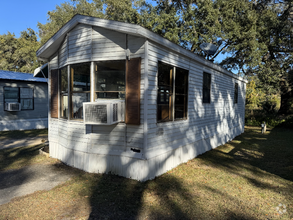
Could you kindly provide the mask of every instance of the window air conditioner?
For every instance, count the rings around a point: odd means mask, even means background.
[[[87,102],[83,103],[83,109],[84,123],[87,124],[91,124],[110,125],[125,121],[124,120],[124,116],[125,102],[124,100],[96,100],[96,102]]]
[[[16,102],[8,102],[6,103],[5,104],[5,110],[8,111],[21,111],[21,104]]]

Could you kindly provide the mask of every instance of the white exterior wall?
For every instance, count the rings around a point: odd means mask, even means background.
[[[70,165],[89,172],[102,173],[109,172],[130,178],[144,181],[160,175],[182,163],[195,157],[232,139],[244,131],[245,83],[223,73],[198,63],[191,59],[173,52],[168,49],[139,37],[129,35],[128,37],[123,33],[101,28],[80,24],[68,33],[58,51],[50,60],[50,69],[60,68],[70,64],[93,61],[116,60],[126,59],[126,38],[128,38],[128,47],[131,58],[142,57],[141,70],[141,125],[137,126],[123,123],[109,126],[93,125],[86,125],[80,121],[50,118],[49,127],[50,153],[52,157],[57,158]],[[188,119],[174,122],[157,123],[157,73],[158,61],[189,70],[188,109]],[[202,103],[203,72],[208,72],[212,75],[211,92],[211,103]],[[238,104],[234,104],[234,85],[236,81],[239,86]],[[131,148],[140,149],[140,153],[133,152]]]
[[[48,88],[47,83],[34,82],[28,81],[1,80],[0,85],[0,131],[18,130],[22,130],[41,129],[48,128],[48,120],[47,116],[48,110]],[[34,101],[34,110],[9,111],[4,111],[4,86],[11,87],[27,87],[33,89]]]
[[[108,126],[100,125],[86,125],[81,121],[50,118],[49,123],[49,133],[50,153],[51,157],[57,158],[70,165],[89,172],[100,172],[98,173],[110,172],[131,178],[142,179],[139,176],[133,177],[133,170],[137,169],[139,174],[141,167],[137,167],[137,163],[145,163],[145,161],[141,160],[143,151],[143,127],[144,119],[143,114],[144,92],[144,88],[142,85],[141,89],[141,125],[127,125],[124,123]],[[106,29],[80,24],[71,30],[67,35],[57,53],[50,59],[50,69],[58,69],[70,64],[95,61],[126,60],[126,35],[119,32],[107,30]],[[130,58],[142,57],[141,68],[141,84],[144,85],[144,39],[133,36],[128,36],[128,42],[130,54]],[[140,153],[133,152],[130,148],[141,149]]]
[[[192,159],[196,156],[223,144],[244,132],[245,87],[245,83],[225,74],[203,65],[196,62],[187,57],[181,56],[155,43],[149,42],[148,49],[148,74],[149,78],[148,121],[148,126],[147,145],[144,153],[148,163],[148,174],[149,178],[153,178],[164,173],[180,164]],[[188,70],[189,70],[188,91],[188,116],[187,120],[157,123],[157,73],[158,61]],[[211,103],[202,103],[203,72],[211,73]],[[238,92],[238,103],[234,105],[234,85],[236,81],[239,85]]]

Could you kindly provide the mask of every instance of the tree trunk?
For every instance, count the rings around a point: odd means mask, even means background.
[[[290,111],[292,104],[293,98],[293,94],[292,90],[284,89],[282,89],[281,94],[281,104],[280,108],[278,112],[279,115],[284,114],[286,115],[290,113]]]

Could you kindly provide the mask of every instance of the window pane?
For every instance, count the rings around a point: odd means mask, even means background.
[[[72,96],[72,111],[73,113],[72,118],[77,119],[83,119],[83,102],[90,102],[90,93],[73,93]]]
[[[77,91],[90,91],[90,63],[85,63],[81,64],[71,65],[71,68],[73,76],[73,83],[72,87],[74,92]]]
[[[157,118],[158,121],[169,121],[170,119],[169,109],[169,105],[158,105]]]
[[[61,95],[61,116],[62,118],[66,118],[67,120],[68,116],[68,96],[67,94],[65,95]]]
[[[97,98],[112,99],[125,99],[125,92],[98,92],[96,93],[97,97],[96,95]]]
[[[176,68],[175,86],[175,93],[178,94],[187,94],[187,92],[188,84],[187,86],[188,78],[187,80],[188,75],[188,71],[180,68]]]
[[[187,118],[187,97],[184,95],[176,95],[175,98],[175,119],[183,119]]]
[[[203,102],[206,103],[210,103],[210,90],[208,89],[203,89]]]
[[[125,91],[125,61],[123,60],[121,61],[114,61],[100,62],[96,63],[95,82],[95,90],[98,91]],[[119,98],[117,97],[112,97],[115,98]]]
[[[21,100],[23,98],[28,98],[32,99],[33,97],[33,89],[29,88],[20,88],[20,96]]]
[[[211,74],[205,73],[203,73],[203,103],[210,103],[210,96],[211,80]]]
[[[173,89],[173,80],[172,82],[173,74],[173,67],[160,62],[158,64],[158,87],[159,91],[162,90],[165,92],[172,93]]]
[[[238,103],[238,83],[235,83],[234,94],[234,103]]]
[[[19,89],[18,87],[14,88],[16,87],[4,87],[4,96],[5,102],[18,102],[19,100]]]
[[[175,119],[186,119],[187,117],[187,101],[188,81],[188,71],[180,68],[176,68],[175,87],[175,108],[174,106],[175,116],[174,114]]]
[[[158,96],[157,104],[164,104],[169,105],[169,101],[171,96],[169,93],[159,93]]]
[[[33,110],[33,99],[21,99],[21,109],[24,110]]]
[[[60,84],[61,93],[68,92],[68,76],[67,71],[67,67],[68,66],[64,67],[60,70],[61,86]]]
[[[65,118],[66,120],[68,117],[68,75],[67,66],[60,69],[60,91],[61,109],[61,118]]]

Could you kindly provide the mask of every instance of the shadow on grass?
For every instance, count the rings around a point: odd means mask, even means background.
[[[93,189],[90,201],[92,211],[88,219],[169,219],[190,219],[189,213],[185,213],[181,206],[180,202],[190,203],[189,195],[181,184],[177,179],[178,178],[171,177],[167,180],[158,178],[154,180],[145,182],[145,183],[127,179],[113,175],[102,175],[98,182],[93,183]],[[173,194],[178,196],[178,204],[176,203],[176,199],[170,199]],[[152,202],[158,205],[152,208],[148,206],[148,202],[151,206]],[[193,209],[197,209],[196,205]]]
[[[203,183],[188,183],[189,178],[197,178],[196,176],[192,177],[192,171],[178,175],[178,168],[176,168],[176,174],[172,175],[172,171],[153,180],[143,183],[127,179],[113,175],[100,175],[96,180],[91,183],[91,191],[89,200],[91,207],[91,213],[88,219],[257,219],[262,218],[272,211],[262,210],[262,205],[257,203],[262,199],[260,195],[253,204],[248,201],[242,203],[242,199],[235,197],[216,188],[208,186]],[[263,135],[256,129],[248,128],[246,133],[236,138],[228,144],[231,147],[223,146],[199,156],[195,161],[199,159],[202,163],[217,169],[223,170],[227,176],[232,175],[243,178],[252,188],[272,191],[276,193],[283,193],[288,202],[292,197],[292,184],[287,184],[277,185],[281,183],[270,178],[275,175],[292,182],[293,178],[293,172],[288,171],[292,166],[293,151],[292,146],[293,141],[288,130],[284,129],[274,129]],[[285,142],[283,138],[290,136]],[[208,201],[206,204],[201,201]],[[207,196],[211,200],[206,200]]]
[[[248,128],[245,133],[237,137],[232,141],[227,144],[233,148],[226,153],[224,147],[220,147],[208,153],[210,156],[202,158],[205,160],[230,171],[238,174],[237,170],[239,170],[246,166],[245,168],[258,175],[267,175],[261,171],[265,171],[270,174],[273,174],[293,182],[293,139],[292,130],[281,128],[277,128],[270,130],[265,134],[262,135],[259,128]],[[263,184],[259,183],[260,187]]]
[[[22,147],[11,148],[0,150],[0,171],[10,169],[15,169],[20,168],[24,166],[30,165],[31,163],[35,158],[35,157],[39,155],[39,149],[40,149],[45,146],[44,144],[40,144],[38,145]]]
[[[275,210],[275,204],[268,205],[264,204],[269,196],[283,193],[276,199],[272,198],[272,202],[281,202],[280,197],[285,202],[292,201],[292,174],[285,171],[291,168],[292,149],[291,145],[292,139],[290,130],[274,129],[263,136],[258,129],[248,128],[245,134],[239,136],[229,143],[214,150],[210,151],[187,163],[181,165],[156,179],[142,183],[137,181],[109,174],[89,174],[61,164],[70,172],[74,172],[75,176],[73,181],[65,184],[69,193],[77,197],[77,202],[72,205],[66,204],[66,214],[70,217],[76,217],[92,219],[264,219],[268,213],[268,218],[277,217],[272,214]],[[25,161],[24,154],[34,155],[34,149],[15,151],[7,152],[6,159],[14,154]],[[250,188],[243,192],[237,187],[247,184]],[[271,190],[272,193],[263,198],[261,194]],[[232,183],[229,188],[227,187],[233,178],[238,180]],[[250,190],[255,190],[245,198],[245,194]],[[252,196],[258,196],[252,201],[248,200]],[[237,182],[240,178],[242,182]],[[57,188],[55,193],[59,193]]]
[[[23,130],[5,131],[1,131],[0,134],[0,140],[9,139],[20,139],[24,138],[39,137],[47,137],[48,133],[48,129],[34,129],[32,130]]]

